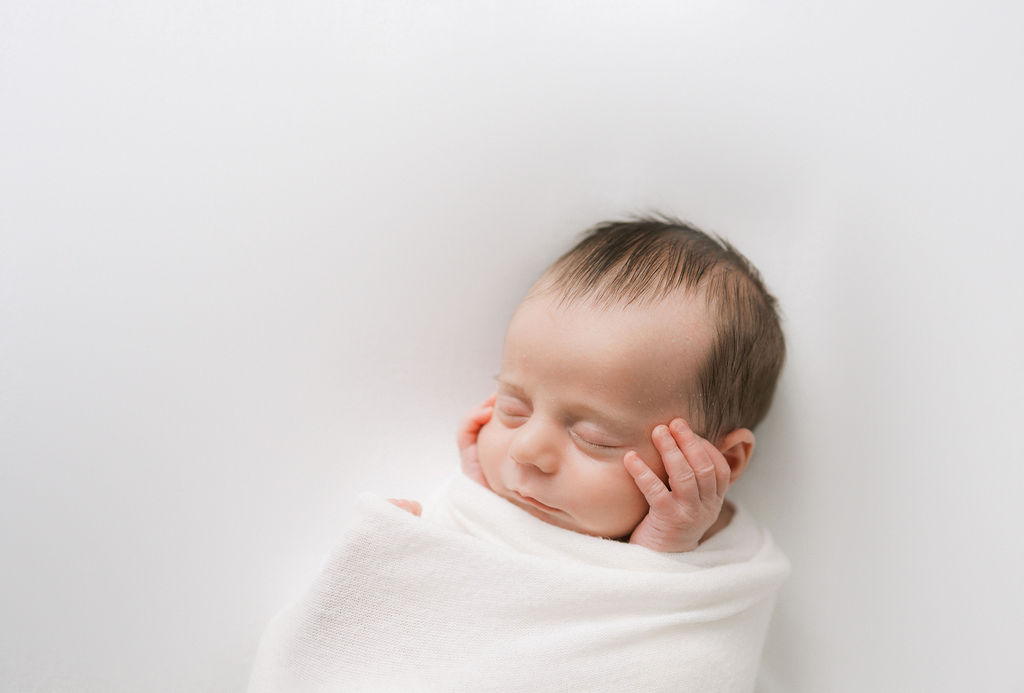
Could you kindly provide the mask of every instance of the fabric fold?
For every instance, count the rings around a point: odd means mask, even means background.
[[[273,691],[748,691],[752,690],[775,595],[790,567],[765,530],[739,505],[729,525],[693,552],[664,555],[639,546],[579,534],[549,525],[459,474],[448,482],[418,518],[369,493],[359,496],[354,520],[330,555],[309,591],[272,621],[262,639],[250,682],[250,693]]]

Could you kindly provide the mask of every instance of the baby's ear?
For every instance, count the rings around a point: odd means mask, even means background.
[[[753,452],[755,444],[755,438],[753,432],[746,428],[738,428],[723,437],[721,442],[717,447],[725,458],[731,470],[730,485],[742,475]]]

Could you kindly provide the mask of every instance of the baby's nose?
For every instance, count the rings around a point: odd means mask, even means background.
[[[521,465],[534,467],[545,474],[552,474],[557,470],[558,464],[556,459],[552,456],[545,455],[541,456],[532,456],[518,457],[513,456],[513,459]]]
[[[553,427],[549,424],[531,419],[517,430],[509,449],[509,453],[513,460],[521,465],[534,467],[546,474],[551,474],[557,470],[559,461],[559,449]]]

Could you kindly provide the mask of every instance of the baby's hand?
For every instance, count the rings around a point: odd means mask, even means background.
[[[696,435],[682,419],[676,417],[669,426],[657,425],[652,433],[652,440],[660,455],[668,476],[668,487],[634,451],[627,452],[622,461],[650,505],[649,512],[632,533],[629,541],[660,552],[683,552],[695,549],[701,538],[718,518],[730,480],[730,469],[723,455],[708,441]]]
[[[460,452],[462,473],[485,487],[490,488],[481,470],[477,452],[477,440],[480,429],[489,421],[492,415],[497,394],[493,394],[481,404],[469,412],[467,416],[459,425],[457,432],[457,444]]]
[[[416,501],[404,499],[399,499],[389,498],[388,501],[394,505],[407,511],[417,516],[421,516],[422,509],[421,504]]]

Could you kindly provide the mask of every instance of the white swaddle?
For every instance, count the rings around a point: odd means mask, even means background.
[[[367,493],[359,497],[355,519],[306,595],[276,617],[264,633],[250,681],[249,692],[282,691],[743,691],[752,691],[776,591],[790,570],[786,558],[740,506],[728,526],[691,553],[661,554],[639,546],[582,535],[546,524],[460,474],[449,482],[419,518]]]

